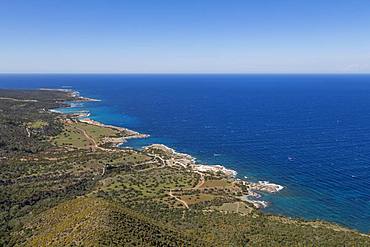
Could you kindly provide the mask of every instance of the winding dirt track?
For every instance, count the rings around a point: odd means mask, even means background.
[[[78,127],[74,127],[78,130],[83,133],[84,136],[89,140],[92,145],[91,145],[93,149],[94,150],[98,149],[103,151],[107,151],[111,152],[113,150],[111,149],[103,148],[99,146],[95,140],[95,138],[94,140],[91,136],[90,137],[84,129]]]
[[[205,181],[204,176],[204,174],[200,173],[202,172],[196,171],[194,172],[200,175],[200,178],[198,184],[193,188],[191,189],[195,190],[198,189],[203,185]]]
[[[172,194],[172,190],[171,189],[169,193],[168,194],[168,195],[181,203],[188,209],[189,209],[189,207],[187,203],[183,200],[179,198]]]
[[[85,130],[77,127],[75,128],[77,129],[89,140],[92,145],[94,150],[99,149],[105,151],[112,151],[109,149],[103,148],[99,146],[95,140],[90,136],[88,134]],[[183,200],[173,195],[172,190],[170,190],[168,194],[168,195],[176,200],[182,204],[188,209],[190,209],[188,204]],[[203,185],[205,181],[204,176],[202,173],[198,172],[195,172],[200,175],[200,178],[198,184],[191,189],[195,190],[198,189]],[[153,155],[154,158],[159,158],[163,166],[157,167],[154,168],[161,168],[165,166],[166,165],[166,161],[161,157],[157,155]],[[105,172],[105,168],[104,166],[102,173],[103,176]],[[148,168],[148,170],[151,169],[155,169],[153,168]]]
[[[196,190],[200,188],[204,183],[205,181],[204,176],[205,175],[200,172],[196,171],[195,173],[199,174],[200,176],[200,177],[199,181],[197,185],[190,189],[188,190]],[[173,194],[171,189],[170,192],[169,191],[168,195],[181,203],[188,209],[190,209],[187,203],[183,200],[174,195]]]

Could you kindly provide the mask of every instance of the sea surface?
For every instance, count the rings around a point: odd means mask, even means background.
[[[96,98],[103,101],[84,104],[79,108],[89,110],[93,119],[109,124],[123,126],[152,136],[147,139],[133,140],[125,144],[136,148],[153,143],[163,143],[179,151],[191,154],[201,162],[207,162],[211,164],[222,164],[237,171],[239,176],[255,181],[265,180],[285,186],[278,194],[262,196],[271,204],[263,210],[270,213],[310,219],[322,219],[348,226],[363,232],[370,232],[370,75],[39,75],[0,75],[0,88],[71,88],[77,90],[84,96]]]

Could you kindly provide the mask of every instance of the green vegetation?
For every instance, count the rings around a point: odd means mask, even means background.
[[[221,188],[228,187],[232,186],[232,182],[224,179],[209,179],[208,181],[207,179],[201,187],[202,188],[210,188],[217,187]]]
[[[56,135],[61,132],[63,126],[57,118],[56,114],[50,112],[45,110],[63,105],[63,101],[72,99],[70,95],[59,91],[49,91],[46,93],[43,91],[36,91],[0,90],[0,155],[11,155],[17,153],[35,153],[45,149],[50,146],[47,140],[48,137]]]
[[[37,246],[56,245],[60,246],[71,245],[78,245],[99,246],[104,245],[135,246],[176,246],[189,244],[192,242],[190,237],[175,231],[167,229],[161,224],[140,215],[132,211],[122,207],[114,203],[96,198],[88,197],[76,199],[63,203],[58,206],[44,212],[39,215],[31,221],[26,222],[25,227],[31,231],[33,236],[25,242],[25,246]],[[37,228],[34,228],[35,222],[37,220]],[[132,234],[133,231],[138,234]]]
[[[189,206],[195,204],[199,204],[197,203],[212,201],[216,196],[211,194],[207,194],[201,193],[202,194],[194,195],[184,195],[180,197],[180,199],[185,201]]]
[[[42,129],[47,126],[48,126],[48,122],[41,120],[36,120],[36,121],[29,123],[28,127],[32,129]]]
[[[71,146],[71,147],[87,149],[91,148],[95,148],[96,145],[101,145],[105,143],[105,138],[112,138],[119,137],[121,132],[117,130],[110,128],[98,126],[76,121],[68,121],[65,122],[63,131],[58,135],[54,137],[52,141],[55,145],[60,146]]]
[[[53,143],[58,146],[69,146],[77,148],[86,148],[84,149],[90,148],[94,145],[92,141],[90,140],[85,136],[83,134],[82,130],[78,128],[77,127],[75,123],[67,123],[69,124],[65,124],[63,131],[58,135],[53,138]]]
[[[104,142],[104,138],[109,137],[119,137],[120,135],[120,131],[110,128],[105,128],[98,126],[93,125],[79,122],[75,123],[76,128],[84,130],[90,136],[98,143],[102,144]]]
[[[61,106],[64,101],[73,99],[70,93],[59,91],[24,91],[0,90],[0,246],[70,246],[74,245],[93,246],[370,246],[370,237],[336,225],[323,222],[312,222],[263,214],[238,198],[245,188],[236,184],[233,180],[220,174],[206,173],[202,174],[194,172],[191,168],[178,164],[181,159],[163,150],[151,149],[142,151],[109,147],[105,145],[105,137],[117,137],[121,135],[120,131],[111,128],[78,122],[75,118],[50,112],[49,109]]]
[[[253,208],[239,201],[237,202],[225,203],[220,206],[214,206],[210,207],[214,210],[215,210],[228,213],[238,213],[242,214],[247,215],[253,212]]]
[[[109,177],[100,181],[101,185],[97,187],[97,191],[99,191],[99,195],[114,201],[125,202],[131,202],[139,200],[144,200],[167,197],[166,196],[169,190],[190,187],[196,182],[196,180],[192,173],[176,171],[174,169],[152,168],[143,169],[129,172],[125,174],[120,173],[115,176]]]

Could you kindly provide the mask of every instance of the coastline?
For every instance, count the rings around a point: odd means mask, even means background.
[[[229,169],[222,165],[215,164],[211,165],[198,163],[196,158],[188,154],[178,152],[174,149],[162,144],[153,144],[148,146],[143,146],[141,150],[158,149],[174,157],[178,157],[180,159],[175,162],[185,168],[190,168],[193,172],[203,176],[208,173],[217,174],[221,173],[227,177],[232,178],[236,184],[247,188],[244,195],[237,197],[240,200],[248,203],[259,209],[267,207],[270,203],[266,201],[258,200],[262,197],[260,192],[271,193],[276,193],[284,189],[284,186],[268,182],[270,181],[261,181],[253,182],[243,179],[237,177],[237,171]],[[82,123],[93,125],[106,128],[109,128],[120,131],[126,135],[118,137],[107,137],[105,143],[110,143],[113,147],[118,148],[130,139],[147,138],[151,135],[141,133],[122,127],[102,123],[90,118],[90,112],[86,110],[73,113],[64,113],[54,109],[49,111],[61,114],[66,114],[72,116],[73,119]],[[99,102],[101,100],[80,96],[80,92],[70,89],[40,89],[43,90],[54,90],[68,92],[75,100],[68,102],[65,108],[73,108],[73,102]]]
[[[68,93],[70,97],[75,99],[76,102],[99,102],[102,100],[86,97],[82,97],[78,91],[71,89],[49,88],[39,88],[39,90],[44,91],[55,91],[64,92]]]
[[[151,228],[159,226],[172,236],[174,232],[189,232],[191,236],[197,236],[195,244],[212,236],[209,246],[220,245],[244,246],[248,244],[268,246],[275,243],[291,246],[310,243],[321,246],[346,244],[368,246],[370,241],[367,232],[359,233],[356,228],[349,228],[334,221],[327,221],[319,214],[314,218],[278,213],[279,204],[274,201],[285,200],[299,190],[293,185],[287,184],[289,190],[277,195],[262,193],[260,197],[253,189],[262,190],[262,186],[277,190],[282,188],[267,181],[258,182],[257,178],[265,178],[253,173],[253,153],[243,153],[239,159],[233,159],[233,152],[242,154],[237,144],[228,149],[216,148],[229,140],[233,135],[227,135],[205,153],[202,145],[210,145],[213,139],[209,132],[200,130],[194,133],[179,123],[178,118],[169,126],[164,115],[155,115],[158,121],[151,121],[150,114],[163,109],[154,104],[151,111],[131,99],[123,108],[118,106],[110,91],[100,94],[105,103],[72,103],[72,109],[62,109],[70,99],[67,93],[24,91],[4,91],[5,96],[9,95],[20,100],[36,99],[39,103],[5,102],[1,108],[6,118],[17,120],[8,127],[17,126],[16,131],[4,132],[15,136],[6,140],[4,165],[6,173],[1,182],[8,193],[3,195],[3,206],[10,215],[2,219],[4,223],[20,222],[22,227],[4,231],[11,241],[22,243],[36,238],[41,242],[46,233],[52,243],[63,242],[63,236],[67,236],[72,242],[78,241],[83,244],[87,232],[102,237],[100,230],[108,225],[107,232],[114,235],[102,235],[108,241],[113,237],[121,238],[132,237],[131,233],[145,233],[144,237],[158,235],[156,229],[149,231],[143,225]],[[141,133],[148,131],[154,136],[149,139],[140,139],[126,143],[127,148],[117,148],[104,141],[106,137],[117,137],[121,133],[117,130],[81,122],[77,119],[90,117],[102,123],[131,128]],[[29,141],[35,142],[31,147],[46,147],[35,152],[12,150],[13,144],[24,140],[18,147],[27,148]],[[184,113],[177,107],[166,117]],[[297,205],[285,204],[283,210],[295,210]],[[62,233],[74,231],[81,228],[77,235],[69,236]],[[68,115],[50,113],[50,109],[60,110]],[[223,157],[212,158],[215,150]],[[278,176],[265,176],[273,181],[278,180]],[[199,135],[205,135],[201,142],[197,141]],[[205,164],[228,164],[225,166],[214,166]],[[179,235],[180,239],[186,240],[188,235]],[[264,209],[257,209],[268,206],[266,201],[270,201],[272,205]],[[152,143],[162,143],[166,145],[156,144],[141,148]],[[124,97],[137,97],[127,93]],[[180,132],[179,137],[171,128]],[[242,175],[250,176],[243,181]],[[122,94],[118,94],[118,99],[122,100]],[[50,228],[54,234],[49,237]],[[228,168],[238,170],[238,174]],[[191,146],[187,148],[186,139]],[[130,220],[133,215],[135,224]],[[90,209],[96,210],[92,215]]]
[[[88,115],[78,119],[80,122],[84,123],[101,127],[109,128],[117,130],[121,132],[125,133],[125,136],[115,137],[109,137],[105,138],[106,142],[114,144],[114,146],[118,147],[126,142],[130,139],[147,138],[149,137],[149,135],[140,133],[123,127],[121,127],[110,125],[104,124],[95,120],[93,120],[87,117],[91,114],[88,114]]]
[[[14,170],[18,172],[15,178],[7,178],[2,182],[11,185],[16,195],[22,195],[17,182],[27,182],[27,186],[31,188],[37,183],[46,184],[38,190],[45,196],[46,203],[51,199],[56,198],[59,207],[64,200],[74,208],[76,200],[83,198],[102,200],[112,206],[116,205],[138,216],[146,216],[142,220],[169,224],[170,229],[181,231],[195,230],[195,234],[207,238],[209,233],[220,236],[221,246],[225,243],[225,236],[234,239],[242,234],[260,243],[259,239],[269,240],[274,236],[279,243],[291,239],[293,244],[302,239],[320,239],[320,243],[329,243],[333,240],[351,237],[355,241],[361,238],[357,231],[316,219],[294,218],[288,215],[268,213],[270,209],[259,210],[269,204],[263,200],[274,202],[274,198],[285,198],[284,194],[273,196],[263,193],[259,195],[256,191],[277,192],[283,188],[279,185],[264,181],[257,182],[254,177],[253,183],[240,179],[241,175],[227,168],[234,166],[211,165],[213,160],[202,161],[189,154],[197,153],[197,149],[186,149],[181,153],[176,151],[177,147],[181,150],[182,144],[165,145],[159,144],[148,145],[153,142],[166,144],[171,142],[154,137],[149,140],[140,140],[127,143],[128,148],[117,148],[104,141],[106,137],[117,137],[125,129],[117,126],[130,126],[139,130],[152,130],[150,121],[145,128],[122,121],[116,111],[108,108],[115,106],[108,101],[102,104],[72,104],[73,109],[63,109],[70,98],[64,93],[47,92],[41,93],[25,91],[30,99],[36,94],[40,103],[28,107],[36,107],[32,120],[27,119],[23,121],[25,128],[29,128],[32,136],[33,130],[47,125],[42,122],[45,118],[48,124],[59,129],[53,134],[47,134],[49,147],[34,154],[15,154],[18,165]],[[18,168],[29,163],[37,165],[31,176]],[[74,228],[82,222],[78,219],[74,224],[57,231],[54,239],[59,239],[60,233]],[[51,217],[55,217],[54,205],[46,204],[42,211]],[[111,214],[113,208],[109,207],[98,211],[106,213],[108,222],[115,216]],[[91,111],[92,118],[100,121],[84,123],[78,119],[91,117],[87,110]],[[58,108],[67,115],[55,114],[47,111]],[[39,205],[35,204],[31,211],[38,215]],[[26,137],[27,133],[19,131],[20,136]],[[96,217],[87,216],[89,220],[96,221]],[[180,220],[187,224],[177,226]],[[17,115],[17,111],[13,111],[10,116]],[[92,205],[89,200],[83,205]],[[31,201],[35,197],[26,195]],[[25,228],[13,232],[17,234]],[[74,217],[69,212],[67,217]],[[59,193],[61,184],[63,190]],[[176,149],[168,148],[173,145]],[[17,103],[23,107],[24,103]],[[39,221],[32,216],[32,220]],[[135,115],[136,111],[129,114]]]

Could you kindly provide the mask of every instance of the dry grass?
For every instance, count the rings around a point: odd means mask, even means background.
[[[104,127],[90,124],[79,122],[75,123],[74,124],[77,128],[85,130],[88,135],[96,141],[96,143],[102,143],[104,138],[107,137],[117,137],[120,135],[120,131],[108,127]]]
[[[31,122],[27,125],[31,128],[36,129],[40,129],[44,127],[48,126],[48,123],[44,121],[40,120],[36,120],[38,121]]]
[[[217,198],[217,196],[210,194],[201,194],[197,195],[184,195],[180,197],[179,198],[184,201],[189,205],[191,205],[199,203],[208,201],[212,201],[213,199]]]
[[[69,122],[65,124],[64,131],[54,138],[53,139],[53,143],[58,146],[67,146],[82,149],[88,149],[94,146],[94,142],[85,136],[84,132],[98,144],[103,144],[104,138],[109,137],[115,137],[119,136],[120,132],[111,128],[99,126],[78,122]]]
[[[232,186],[232,183],[230,181],[222,179],[212,179],[210,180],[206,180],[202,186],[199,188],[223,188]]]
[[[103,200],[94,198],[79,198],[61,204],[51,209],[44,212],[35,219],[28,223],[27,228],[35,232],[35,235],[26,242],[25,246],[62,246],[79,245],[83,244],[89,246],[96,246],[100,235],[107,226],[106,222],[109,212],[109,204]]]
[[[211,208],[220,211],[235,213],[248,214],[250,214],[253,210],[253,208],[246,205],[245,203],[241,202],[235,202],[231,203],[225,203],[221,206],[217,207],[213,207]]]

